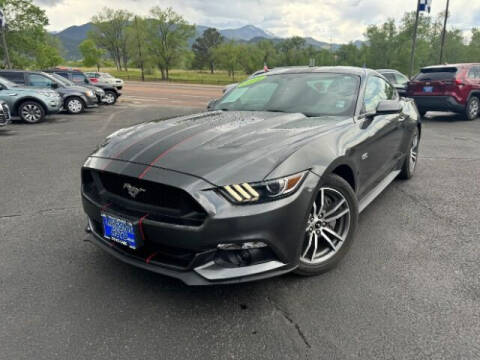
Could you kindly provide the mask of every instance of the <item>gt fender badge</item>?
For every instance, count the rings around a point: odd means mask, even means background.
[[[133,198],[135,198],[138,194],[142,192],[146,192],[146,190],[142,188],[138,188],[128,183],[124,183],[123,188],[123,189],[127,189],[129,195]]]
[[[364,160],[368,159],[368,153],[364,153],[363,155],[362,153],[361,159]]]

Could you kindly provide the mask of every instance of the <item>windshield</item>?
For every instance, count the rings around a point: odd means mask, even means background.
[[[52,73],[51,76],[52,76],[59,82],[63,85],[66,86],[75,86],[75,84],[69,80],[62,76],[54,73]]]
[[[358,76],[345,74],[325,73],[305,73],[303,74],[283,74],[258,76],[239,84],[236,88],[226,94],[215,106],[215,110],[266,111],[293,113],[302,113],[308,116],[335,115],[353,115],[357,98],[360,81]]]
[[[7,88],[18,87],[18,85],[12,82],[5,78],[1,77],[0,78],[0,82],[3,86]]]

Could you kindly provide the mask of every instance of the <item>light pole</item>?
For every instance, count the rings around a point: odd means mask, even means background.
[[[449,7],[449,0],[447,0],[446,7],[444,23],[441,41],[440,55],[440,59],[439,63],[441,64],[443,61],[443,56],[445,43],[446,37],[447,28],[447,23]]]
[[[417,31],[419,18],[420,6],[420,0],[418,0],[417,5],[415,22],[413,36],[411,53],[410,64],[410,68],[409,77],[411,78],[413,74],[414,68],[414,58],[416,45]]]

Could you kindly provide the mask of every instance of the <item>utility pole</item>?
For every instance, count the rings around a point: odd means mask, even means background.
[[[444,49],[446,37],[447,27],[447,23],[449,8],[449,0],[447,0],[446,7],[444,23],[441,41],[440,55],[440,59],[439,64],[442,64],[443,60]]]
[[[419,18],[420,6],[420,0],[417,1],[416,16],[413,37],[411,53],[410,64],[410,68],[409,77],[413,77],[414,67],[414,58],[416,45],[417,31]]]

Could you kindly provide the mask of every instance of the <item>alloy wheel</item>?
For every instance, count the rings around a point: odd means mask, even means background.
[[[344,244],[350,231],[351,213],[350,206],[344,195],[337,190],[327,187],[322,187],[319,192],[317,198],[314,202],[308,219],[300,261],[306,264],[315,265],[322,263],[334,256],[341,248]]]
[[[69,100],[68,105],[67,104],[68,110],[72,113],[78,113],[82,111],[83,106],[80,100],[76,99],[71,99],[73,100]]]
[[[22,118],[26,121],[32,123],[34,123],[40,121],[42,116],[42,112],[38,105],[32,104],[26,104],[22,109]]]
[[[418,136],[419,135],[415,134],[414,139],[413,137],[411,148],[410,147],[409,168],[410,172],[413,173],[415,169],[417,161],[418,151]]]
[[[108,104],[113,104],[115,101],[115,96],[111,93],[106,93],[104,97],[105,102]]]
[[[468,111],[471,119],[472,119],[476,118],[479,112],[480,107],[478,98],[473,98],[470,103],[470,105]]]

